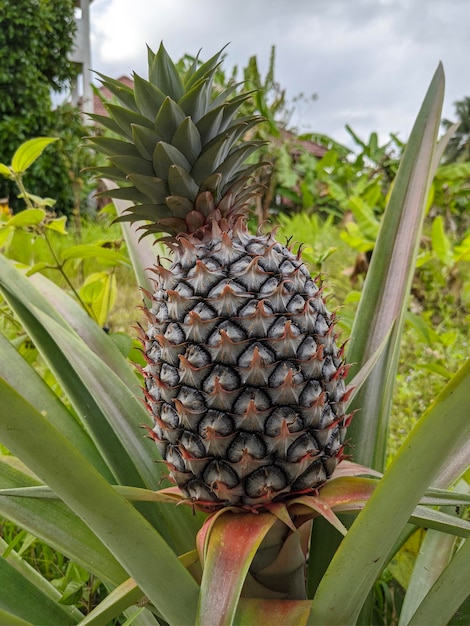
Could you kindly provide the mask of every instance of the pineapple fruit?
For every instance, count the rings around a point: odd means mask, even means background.
[[[343,348],[337,346],[334,319],[325,306],[320,280],[313,278],[299,256],[269,233],[250,234],[246,221],[260,187],[251,178],[258,165],[245,162],[260,144],[246,139],[251,129],[262,120],[256,116],[240,117],[240,108],[250,94],[236,95],[236,86],[214,95],[213,80],[220,61],[220,52],[205,63],[194,62],[190,68],[179,72],[162,45],[156,53],[148,50],[149,72],[148,81],[135,74],[133,89],[102,75],[102,82],[116,97],[120,104],[106,104],[110,116],[93,116],[117,137],[93,137],[94,146],[108,157],[110,164],[99,169],[99,175],[125,184],[107,195],[135,203],[121,219],[132,222],[144,221],[143,234],[164,234],[163,240],[172,252],[172,265],[168,269],[157,260],[154,270],[156,276],[146,330],[141,329],[143,350],[147,366],[143,369],[146,403],[155,425],[149,432],[169,470],[169,476],[190,502],[208,511],[227,506],[260,508],[301,493],[311,494],[330,477],[342,456],[349,417],[345,412],[346,399]]]

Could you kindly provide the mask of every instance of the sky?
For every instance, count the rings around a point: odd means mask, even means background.
[[[392,132],[406,140],[438,63],[442,61],[446,75],[446,92],[443,117],[454,120],[454,102],[470,95],[470,0],[93,0],[91,7],[92,68],[114,78],[134,72],[147,76],[147,44],[155,51],[162,42],[175,61],[187,53],[194,55],[201,49],[201,59],[207,59],[229,42],[224,66],[230,74],[234,65],[243,68],[251,56],[256,55],[261,73],[266,74],[272,45],[276,48],[275,77],[291,102],[300,92],[307,96],[296,107],[290,123],[300,131],[325,134],[346,145],[352,145],[344,126],[348,123],[364,141],[375,131],[384,143]],[[308,98],[316,93],[316,101]]]

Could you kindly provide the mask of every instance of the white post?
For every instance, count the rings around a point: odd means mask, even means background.
[[[91,75],[91,53],[90,30],[90,0],[76,0],[76,7],[79,13],[75,19],[77,27],[74,50],[71,52],[70,60],[78,65],[79,73],[72,90],[72,104],[79,106],[83,113],[93,113],[93,95]],[[86,122],[90,121],[88,116],[84,116]]]

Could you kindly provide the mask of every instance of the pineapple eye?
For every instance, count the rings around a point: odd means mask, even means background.
[[[280,265],[279,269],[282,275],[289,275],[293,273],[297,270],[297,267],[288,259],[287,259]]]
[[[322,374],[325,380],[328,381],[336,374],[337,370],[333,362],[333,360],[331,356],[326,356],[324,360],[323,366],[322,369]]]
[[[288,448],[287,455],[287,461],[291,463],[295,463],[307,456],[316,456],[319,452],[319,447],[314,437],[310,433],[306,433],[301,436]]]
[[[283,423],[287,423],[288,430],[292,433],[300,431],[303,429],[303,422],[299,415],[290,407],[279,407],[274,410],[266,421],[265,430],[266,436],[275,437],[280,435]]]
[[[180,281],[176,287],[175,290],[181,297],[185,298],[190,297],[194,295],[194,290],[186,283],[182,281]]]
[[[268,465],[257,469],[248,476],[245,481],[245,486],[246,494],[251,498],[269,497],[274,493],[281,491],[287,486],[287,478],[281,469],[276,466]]]
[[[317,295],[319,290],[314,280],[311,279],[306,281],[304,288],[305,294],[309,297],[313,297]]]
[[[180,446],[185,450],[192,456],[196,458],[204,458],[206,455],[206,451],[203,443],[199,436],[195,434],[188,431],[184,431],[180,441]]]
[[[192,388],[186,386],[182,386],[178,394],[177,398],[180,403],[186,408],[193,411],[203,411],[206,407],[201,395],[198,391]]]
[[[276,320],[270,328],[268,332],[268,337],[273,338],[280,338],[286,336],[286,328],[288,320],[285,316],[281,316]],[[298,337],[301,333],[300,329],[294,324],[290,321],[290,334]]]
[[[326,404],[323,408],[318,426],[320,430],[328,429],[335,419],[335,416],[329,404]]]
[[[292,362],[284,361],[277,367],[269,379],[269,386],[272,388],[278,388],[284,384],[289,373],[292,372],[292,382],[295,384],[299,384],[303,382],[303,377],[301,372]]]
[[[236,343],[244,340],[247,338],[245,332],[236,324],[228,320],[221,323],[214,331],[209,337],[207,342],[209,346],[215,346],[222,341],[221,331],[225,331],[226,335],[231,341]]]
[[[216,314],[213,308],[204,302],[200,302],[189,312],[196,314],[200,319],[205,320],[210,320],[215,318]],[[188,313],[184,319],[184,323],[190,323],[191,319],[189,313]]]
[[[164,302],[160,302],[159,306],[152,309],[152,311],[155,316],[158,323],[163,323],[169,320],[169,316],[168,307],[166,303]]]
[[[186,470],[184,461],[178,449],[173,445],[169,444],[166,451],[166,460],[170,465],[174,466],[177,471],[184,472]]]
[[[254,407],[257,411],[262,411],[270,408],[271,404],[268,395],[262,389],[247,387],[240,395],[237,399],[234,405],[234,412],[240,415],[246,412],[246,411],[253,401]]]
[[[316,380],[308,382],[305,387],[300,396],[299,401],[300,405],[304,407],[311,407],[314,403],[320,396],[322,393],[322,388],[320,382]]]
[[[210,409],[199,423],[198,430],[202,437],[206,438],[208,435],[208,429],[212,430],[220,436],[229,436],[233,431],[233,425],[232,420],[224,413]]]
[[[216,365],[209,376],[203,381],[203,390],[209,394],[213,392],[216,386],[216,378],[224,390],[231,391],[240,388],[240,380],[237,374],[232,368],[221,365]]]
[[[230,446],[227,453],[228,460],[233,463],[237,463],[243,459],[245,454],[249,455],[252,459],[260,459],[266,457],[266,446],[260,436],[254,433],[241,432],[235,439]]]
[[[266,253],[266,248],[265,244],[261,241],[256,240],[252,242],[247,246],[247,252],[252,255],[255,256],[262,256]]]
[[[274,352],[270,350],[260,342],[255,342],[241,354],[238,360],[238,366],[242,368],[246,368],[251,365],[254,357],[255,350],[257,350],[259,358],[264,366],[271,364],[275,361],[275,356]]]
[[[299,294],[295,294],[291,299],[287,305],[287,311],[290,313],[296,314],[302,313],[305,308],[305,299]]]
[[[319,336],[323,336],[328,332],[329,328],[329,327],[323,315],[319,313],[317,316],[315,323],[314,329],[314,333],[318,335]]]
[[[169,404],[164,402],[161,406],[160,413],[160,418],[169,428],[173,429],[177,429],[179,426],[179,418],[177,413],[175,409]]]
[[[177,368],[166,363],[163,363],[161,368],[160,375],[160,381],[166,385],[170,387],[176,387],[180,381],[180,377]]]
[[[182,344],[185,340],[185,336],[183,331],[180,326],[176,323],[172,322],[167,327],[164,333],[164,337],[170,342],[175,345]]]
[[[305,339],[299,347],[297,351],[297,358],[301,361],[305,361],[310,359],[316,355],[318,347],[313,337],[309,336],[305,338]]]
[[[207,365],[211,362],[210,356],[206,350],[200,346],[194,344],[190,344],[186,350],[184,357],[186,358],[190,365],[196,368],[201,368]]]
[[[259,291],[261,295],[270,295],[277,289],[278,285],[278,281],[276,277],[271,277],[266,280],[261,286]]]
[[[337,427],[331,431],[330,439],[325,449],[325,453],[332,456],[337,454],[342,444],[341,433],[340,429]]]
[[[213,460],[206,468],[203,475],[203,479],[205,483],[214,489],[217,485],[218,482],[222,483],[228,487],[231,488],[235,487],[239,482],[236,472],[224,461]]]
[[[204,484],[202,480],[198,479],[191,479],[184,487],[183,489],[185,493],[190,499],[194,501],[207,502],[217,502],[217,496],[213,493],[211,491],[208,486]]]
[[[312,485],[319,485],[327,479],[327,473],[321,460],[315,460],[304,473],[299,476],[292,486],[292,491],[301,491],[307,489],[312,488]],[[336,466],[336,460],[334,457],[335,464]]]

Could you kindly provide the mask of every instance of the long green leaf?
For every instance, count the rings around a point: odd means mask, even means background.
[[[50,581],[45,578],[31,565],[14,550],[8,550],[12,546],[0,538],[0,550],[3,554],[3,558],[21,575],[37,588],[37,590],[49,598],[55,603],[59,601],[62,595],[53,585]],[[70,618],[76,622],[82,619],[83,615],[76,606],[63,606],[65,612],[69,614]],[[21,598],[20,594],[23,590],[19,589],[18,598],[21,603]]]
[[[353,365],[351,375],[373,354],[396,319],[390,348],[384,352],[371,375],[356,397],[353,408],[361,408],[360,418],[353,420],[348,433],[355,448],[355,461],[382,470],[384,466],[389,416],[405,313],[419,245],[427,197],[433,173],[435,143],[440,122],[444,90],[444,73],[440,64],[426,95],[412,131],[398,171],[384,216],[352,331],[352,338],[348,352],[348,359]]]
[[[148,415],[144,408],[129,392],[128,388],[81,340],[39,311],[34,311],[36,317],[54,341],[56,347],[68,361],[70,374],[80,385],[80,398],[75,397],[74,390],[69,379],[63,380],[64,389],[70,390],[70,396],[89,431],[106,458],[112,449],[111,439],[115,439],[112,462],[117,466],[121,463],[125,468],[126,458],[131,459],[135,470],[129,470],[131,479],[123,483],[149,487],[156,489],[162,476],[157,468],[151,466],[157,454],[150,441],[143,437],[140,426],[148,422]],[[82,402],[85,389],[89,395],[91,411],[89,417]],[[116,466],[117,473],[122,469]]]
[[[94,352],[115,372],[134,394],[138,394],[136,383],[137,378],[126,360],[110,337],[103,330],[84,310],[77,302],[54,283],[41,274],[37,273],[22,283],[22,289],[26,288],[26,293],[22,292],[23,304],[26,298],[32,304],[31,296],[35,291],[39,292],[53,310],[61,316],[62,321],[66,322],[88,346]],[[52,317],[51,312],[41,307],[42,310]]]
[[[29,308],[34,306],[65,327],[74,329],[93,351],[100,356],[107,365],[113,369],[128,386],[137,393],[136,378],[132,370],[111,339],[83,310],[71,297],[44,276],[37,274],[28,278],[10,261],[0,254],[0,289],[5,296],[11,293],[24,306],[15,312],[35,343],[39,344],[43,337],[40,327],[29,314]]]
[[[136,584],[132,579],[128,579],[115,589],[80,622],[80,626],[99,626],[110,623],[113,619],[118,617],[121,613],[132,605],[142,600],[142,593]]]
[[[444,532],[437,532],[433,529],[429,529],[420,547],[406,592],[402,608],[400,613],[399,626],[406,625],[424,597],[438,578],[450,560],[455,549],[455,537]],[[470,488],[466,481],[461,480],[456,486],[457,491],[451,493],[457,496],[466,495],[470,500]],[[461,468],[454,464],[455,475],[448,477],[448,483],[454,483],[461,474]],[[454,507],[448,506],[443,510],[456,517],[456,511]],[[470,454],[466,460],[466,470],[470,462]],[[458,493],[461,489],[465,494]]]
[[[2,609],[0,609],[0,624],[4,624],[10,626],[32,626],[31,622],[24,620],[9,612]]]
[[[448,623],[454,614],[470,594],[470,543],[468,539],[457,552],[442,574],[433,585],[409,622],[409,626],[420,626],[424,624],[428,626],[441,626]]]
[[[79,623],[79,619],[70,608],[60,604],[40,589],[28,578],[19,571],[5,559],[0,556],[0,609],[11,613],[19,618],[34,624],[41,624],[53,626],[65,626]]]
[[[333,624],[354,623],[374,582],[379,574],[396,540],[412,514],[418,502],[446,462],[457,442],[470,436],[470,422],[468,418],[468,407],[470,403],[470,359],[451,380],[416,426],[403,445],[363,510],[358,516],[331,562],[318,588],[312,607],[311,624],[320,623],[326,625]],[[439,441],[439,456],[430,453],[435,447],[435,441]],[[357,576],[359,570],[362,576]]]
[[[421,544],[413,569],[399,617],[399,626],[404,626],[408,624],[412,615],[420,604],[422,599],[440,574],[449,561],[455,545],[455,537],[432,530],[428,530]]]
[[[0,381],[4,406],[0,418],[0,440],[38,475],[93,531],[114,555],[170,624],[194,624],[196,614],[198,590],[197,584],[159,534],[126,500],[116,493],[97,471],[77,452],[61,434],[4,382]]]
[[[26,308],[14,293],[3,291],[6,299],[25,327],[69,398],[73,406],[116,479],[120,483],[142,486],[146,485],[127,449],[109,424],[109,417],[98,402],[107,400],[102,397],[96,397],[72,366],[69,359],[71,356],[76,361],[81,359],[86,347],[71,330],[67,329],[64,322],[59,323],[33,306]],[[116,421],[123,420],[125,416],[134,421],[135,430],[132,434],[139,430],[138,415],[142,415],[143,408],[137,400],[131,396],[127,387],[122,391],[123,383],[90,350],[87,355],[94,366],[101,371],[101,376],[109,373],[108,384],[112,379],[112,385],[108,385],[108,396],[115,394],[126,400],[127,408],[126,412],[121,408],[121,416],[113,416]],[[62,338],[62,347],[56,342],[56,336]],[[46,325],[53,329],[50,332]],[[72,351],[80,351],[75,355]]]
[[[101,580],[117,585],[123,582],[127,577],[125,571],[102,543],[83,521],[62,502],[55,499],[42,500],[33,497],[19,498],[0,494],[0,515],[20,526],[52,547],[89,570]],[[10,465],[11,457],[0,457],[0,490],[26,489],[37,486],[39,482]]]
[[[0,352],[3,356],[0,360],[0,378],[4,379],[49,420],[100,472],[107,480],[112,482],[112,475],[98,452],[91,439],[79,424],[76,419],[51,389],[28,363],[24,360],[13,346],[4,336],[0,334]]]

